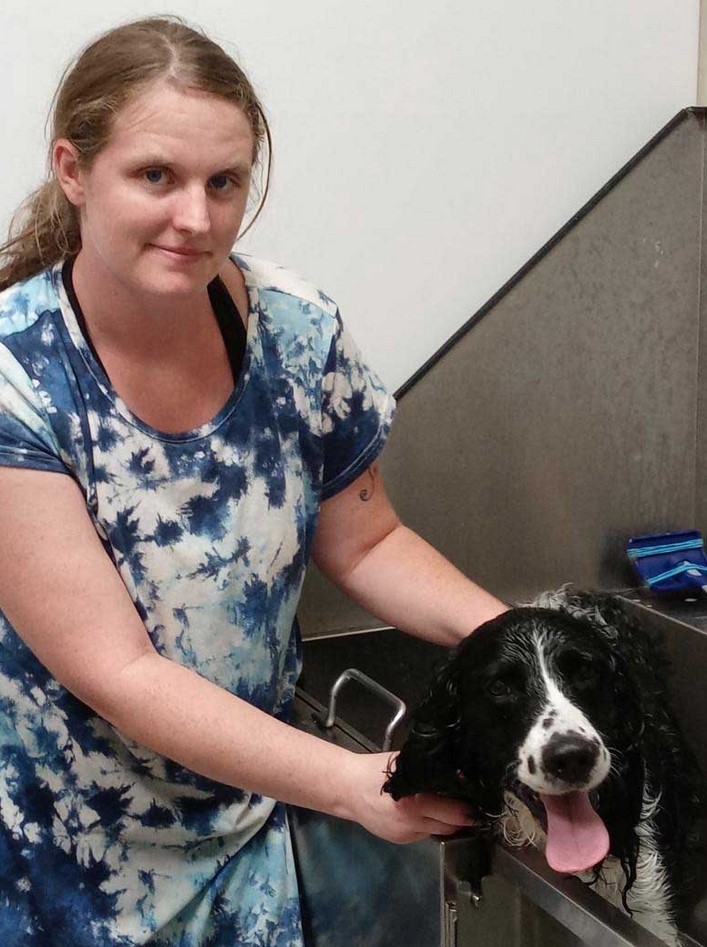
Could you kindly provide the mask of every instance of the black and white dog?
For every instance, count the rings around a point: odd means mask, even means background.
[[[411,718],[408,736],[384,787],[395,799],[421,791],[439,792],[467,800],[481,829],[493,830],[514,846],[532,842],[544,850],[549,865],[561,873],[577,874],[667,942],[679,943],[675,926],[690,885],[705,795],[701,775],[671,712],[666,687],[666,665],[654,640],[624,611],[615,597],[567,590],[541,596],[531,607],[516,608],[480,627],[458,647]]]

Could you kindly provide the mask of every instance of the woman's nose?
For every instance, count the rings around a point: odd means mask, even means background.
[[[194,234],[207,232],[210,228],[210,219],[208,203],[208,197],[203,187],[198,186],[182,190],[176,197],[177,202],[173,213],[173,222],[176,229]]]

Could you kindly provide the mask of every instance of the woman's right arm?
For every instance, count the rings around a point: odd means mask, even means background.
[[[395,802],[381,790],[389,754],[355,754],[284,724],[191,671],[157,653],[119,575],[98,538],[78,486],[68,475],[0,466],[0,607],[31,650],[61,684],[127,737],[211,779],[277,799],[359,822],[372,833],[395,842],[409,842],[434,834],[448,834],[469,823],[463,804],[436,796],[424,795]]]

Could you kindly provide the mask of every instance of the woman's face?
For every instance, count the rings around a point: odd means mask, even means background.
[[[236,240],[248,201],[254,137],[244,113],[234,104],[210,94],[181,90],[164,82],[154,85],[124,107],[116,118],[110,140],[88,168],[76,173],[76,189],[67,196],[79,207],[84,271],[105,279],[107,291],[118,282],[122,288],[138,295],[191,295],[202,291],[223,265]]]

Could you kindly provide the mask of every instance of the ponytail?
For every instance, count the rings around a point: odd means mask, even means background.
[[[7,242],[0,246],[0,291],[41,271],[52,266],[67,256],[77,253],[81,245],[77,211],[64,194],[57,180],[52,176],[25,200],[13,217]]]

